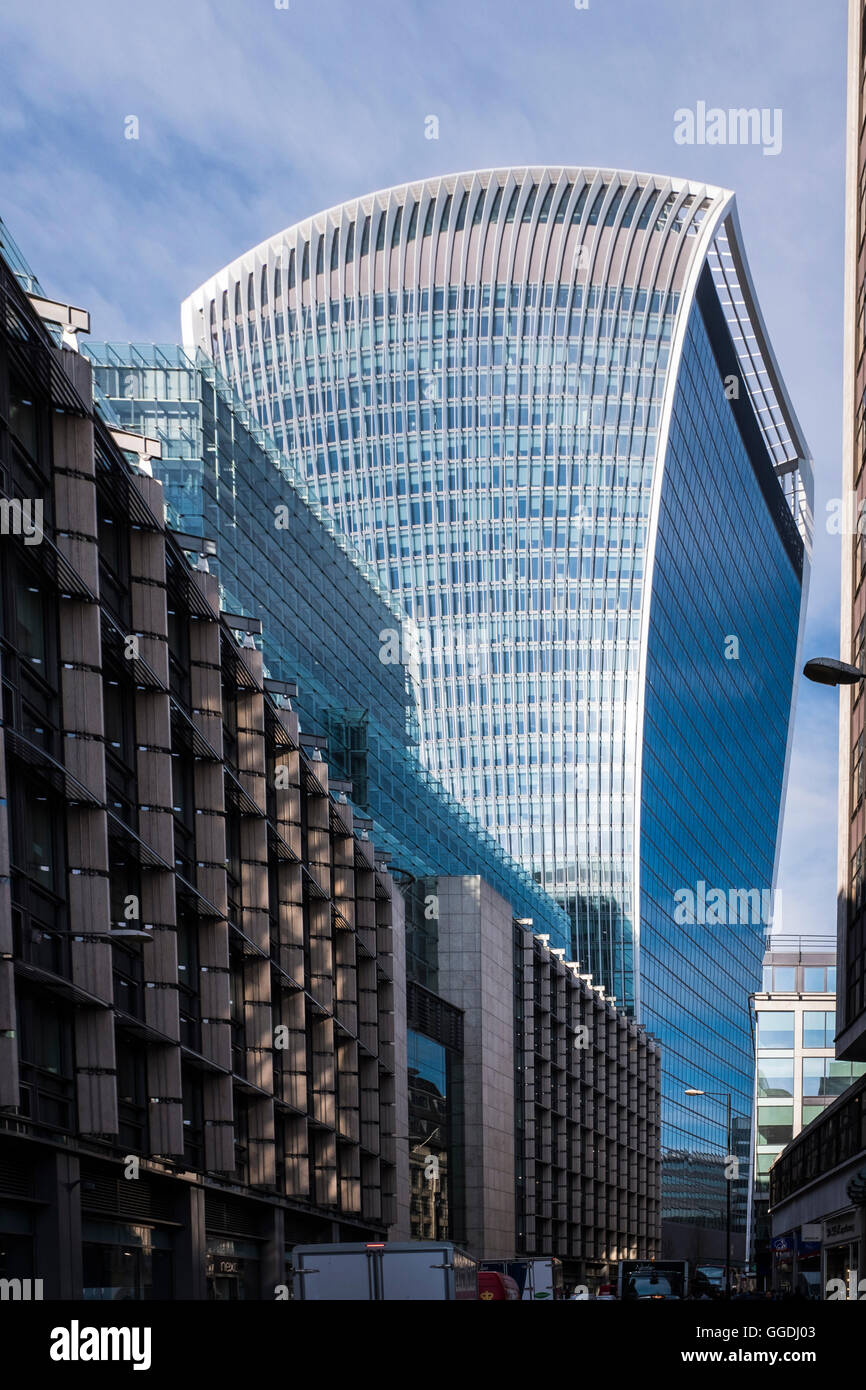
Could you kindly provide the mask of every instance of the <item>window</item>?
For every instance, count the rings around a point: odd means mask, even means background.
[[[59,878],[56,848],[57,827],[59,823],[56,806],[34,786],[25,786],[23,823],[24,827],[24,848],[25,862],[21,867],[25,875],[41,887],[52,892],[57,892]]]
[[[769,993],[778,992],[782,993],[795,991],[795,968],[791,966],[765,966],[763,972],[763,981],[764,991]]]
[[[793,1097],[793,1084],[794,1072],[793,1056],[758,1056],[758,1098]]]
[[[793,1136],[793,1106],[784,1105],[778,1106],[764,1105],[758,1108],[757,1121],[757,1144],[763,1146],[789,1143]]]
[[[803,1100],[813,1102],[819,1099],[832,1099],[842,1094],[852,1082],[858,1071],[854,1064],[828,1057],[805,1057],[803,1061],[803,1079],[802,1084]]]
[[[19,656],[36,666],[45,674],[46,650],[45,600],[41,589],[31,581],[31,576],[19,570],[14,577],[14,593],[15,619],[14,623],[15,643]]]
[[[853,664],[862,669],[866,660],[866,615],[860,623],[854,638],[852,658]],[[862,692],[863,682],[856,682],[853,693],[853,700],[856,704]]]
[[[852,753],[852,813],[858,807],[864,792],[864,735],[862,731],[856,740]]]
[[[760,1010],[758,1014],[758,1049],[794,1049],[794,1011],[780,1011]]]
[[[12,434],[26,449],[34,459],[37,452],[37,438],[36,413],[32,399],[16,386],[14,380],[10,385],[10,414],[9,423]]]
[[[856,910],[862,905],[864,884],[864,846],[862,841],[858,845],[851,860],[851,888],[852,910]]]
[[[803,1016],[803,1047],[808,1048],[833,1047],[835,1032],[835,1011],[806,1011]]]
[[[803,991],[806,993],[821,993],[826,992],[826,988],[825,977],[827,972],[824,967],[805,967],[803,971]]]
[[[824,1104],[803,1104],[802,1111],[802,1126],[804,1127],[822,1113],[826,1107]]]

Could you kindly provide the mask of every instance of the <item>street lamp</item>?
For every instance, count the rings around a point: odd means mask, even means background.
[[[820,657],[809,660],[803,668],[803,674],[810,680],[816,683],[830,686],[855,684],[866,677],[866,673],[857,667],[833,658]]]
[[[729,1300],[731,1296],[731,1224],[732,1220],[731,1205],[731,1180],[726,1177],[726,1215],[725,1278],[726,1296]],[[724,1097],[726,1101],[727,1125],[727,1158],[731,1157],[732,1141],[732,1109],[730,1092],[708,1092],[695,1088],[685,1088],[684,1094],[691,1096],[707,1096],[719,1098]]]

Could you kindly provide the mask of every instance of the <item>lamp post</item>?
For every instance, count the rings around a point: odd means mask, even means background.
[[[731,1179],[726,1177],[726,1231],[725,1254],[725,1281],[726,1297],[730,1300],[731,1292],[731,1230],[732,1222],[731,1199]],[[731,1156],[732,1140],[732,1108],[730,1092],[709,1092],[694,1088],[685,1088],[685,1094],[691,1096],[708,1096],[718,1098],[724,1098],[726,1102],[726,1136],[727,1150],[726,1161]]]
[[[840,685],[852,685],[866,678],[866,673],[859,668],[834,658],[819,657],[810,659],[803,668],[803,674],[810,680],[816,683],[833,686]]]

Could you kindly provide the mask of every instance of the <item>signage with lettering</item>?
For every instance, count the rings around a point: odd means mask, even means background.
[[[857,1223],[856,1214],[852,1213],[824,1220],[824,1242],[841,1242],[857,1236]]]

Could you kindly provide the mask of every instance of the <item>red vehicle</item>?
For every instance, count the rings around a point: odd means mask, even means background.
[[[480,1271],[478,1275],[478,1299],[484,1301],[501,1300],[520,1301],[520,1291],[517,1282],[510,1275],[489,1271]]]

